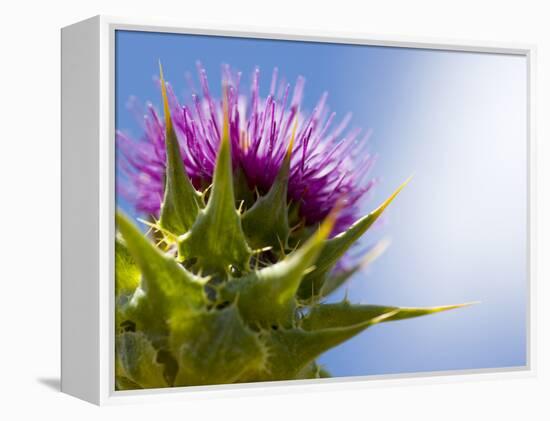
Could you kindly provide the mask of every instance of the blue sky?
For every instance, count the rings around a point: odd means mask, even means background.
[[[222,62],[243,72],[243,87],[249,86],[249,76],[257,65],[261,72],[261,93],[266,95],[274,66],[291,83],[301,74],[307,79],[303,109],[311,109],[323,91],[329,91],[329,106],[341,117],[350,110],[353,114],[352,126],[373,129],[371,150],[380,156],[372,174],[382,180],[375,193],[364,205],[364,213],[372,209],[412,173],[413,180],[387,211],[386,223],[364,237],[364,245],[386,236],[391,239],[391,248],[371,267],[351,280],[347,295],[354,302],[410,306],[427,306],[479,301],[475,306],[436,315],[375,326],[320,358],[332,375],[343,376],[520,366],[526,364],[527,236],[527,99],[526,95],[527,63],[521,56],[380,47],[119,31],[116,37],[116,127],[138,137],[141,131],[125,103],[130,96],[159,105],[159,92],[152,79],[158,74],[158,59],[162,61],[165,74],[181,98],[189,94],[184,73],[194,73],[197,59],[207,68],[212,92],[219,96]],[[119,206],[129,211],[128,205],[120,199]]]

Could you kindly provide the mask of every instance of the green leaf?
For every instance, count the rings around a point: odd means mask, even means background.
[[[115,293],[116,297],[123,295],[131,295],[140,284],[141,274],[133,259],[129,253],[125,245],[121,239],[117,237],[115,240]]]
[[[410,177],[400,186],[396,190],[393,194],[376,209],[369,214],[358,220],[347,230],[326,241],[324,246],[316,262],[316,269],[305,277],[303,281],[298,294],[301,299],[308,300],[318,295],[327,275],[337,262],[348,250],[374,223],[410,180]]]
[[[163,366],[156,361],[156,351],[143,333],[127,332],[117,335],[115,344],[117,385],[121,388],[128,389],[133,389],[137,385],[142,388],[158,388],[168,386],[163,374]]]
[[[269,350],[269,358],[266,372],[261,380],[277,380],[294,379],[316,358],[323,353],[351,338],[371,326],[382,321],[386,318],[392,316],[395,312],[390,312],[371,320],[350,326],[309,331],[299,328],[280,330],[262,331],[261,336]]]
[[[128,250],[134,259],[140,270],[143,278],[141,287],[136,290],[126,309],[129,313],[128,317],[138,317],[144,321],[157,324],[167,319],[170,315],[172,310],[176,308],[180,311],[186,311],[190,312],[204,306],[206,301],[204,290],[204,285],[207,279],[197,277],[180,266],[174,258],[165,254],[158,249],[124,216],[117,211],[116,218],[117,227],[126,243]]]
[[[178,357],[179,369],[175,382],[176,386],[219,384],[233,383],[243,378],[247,378],[252,373],[262,370],[267,356],[266,351],[257,334],[251,331],[242,321],[236,308],[232,305],[221,310],[214,310],[197,313],[190,316],[184,313],[175,315],[170,321],[170,325],[172,333],[170,341],[172,352]]]
[[[242,225],[248,241],[253,248],[258,249],[269,247],[276,249],[288,247],[288,239],[290,230],[288,219],[287,194],[291,155],[297,124],[295,119],[294,126],[288,148],[280,169],[273,184],[267,194],[258,198],[254,205],[246,212],[242,216]]]
[[[202,196],[195,190],[187,175],[180,152],[178,140],[172,123],[162,68],[160,67],[161,84],[165,118],[166,171],[164,197],[161,209],[159,224],[162,229],[171,233],[176,237],[183,234],[189,230],[196,218],[200,209],[204,207]]]
[[[226,275],[232,272],[247,273],[250,269],[249,264],[252,253],[247,243],[242,229],[240,215],[236,209],[234,193],[226,101],[224,99],[224,119],[223,132],[218,153],[211,194],[205,209],[200,211],[196,220],[188,233],[179,238],[179,249],[180,255],[189,260],[196,260],[196,266],[205,273]]]
[[[324,241],[328,236],[334,224],[335,215],[331,214],[326,219],[315,234],[302,246],[279,262],[275,264],[253,272],[244,277],[232,280],[220,288],[222,298],[230,301],[238,296],[238,307],[243,319],[252,325],[259,325],[265,327],[275,325],[292,326],[294,319],[296,302],[295,297],[296,292],[305,273],[311,268],[317,257]]]
[[[382,320],[384,322],[400,320],[417,317],[463,307],[470,304],[465,304],[431,307],[421,307],[415,308],[372,305],[357,305],[351,304],[347,301],[330,304],[321,304],[313,307],[302,321],[301,326],[304,330],[311,331],[315,331],[320,329],[337,328],[352,326],[370,321],[378,318],[383,315],[393,312],[393,315]]]

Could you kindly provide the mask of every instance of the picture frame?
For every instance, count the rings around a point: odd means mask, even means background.
[[[479,42],[374,36],[365,34],[317,33],[301,30],[233,26],[189,25],[167,21],[98,16],[61,29],[62,105],[62,242],[61,391],[98,405],[205,398],[220,396],[235,396],[351,388],[377,387],[381,385],[438,383],[479,379],[533,376],[536,371],[534,349],[535,301],[536,281],[534,277],[536,230],[535,202],[536,198],[535,162],[536,144],[534,129],[535,80],[534,65],[536,50],[534,46]],[[115,37],[116,31],[132,31],[308,42],[464,52],[525,56],[527,68],[526,78],[526,128],[527,183],[526,260],[527,264],[526,307],[526,364],[516,367],[446,370],[427,372],[356,376],[320,379],[180,387],[125,391],[115,390],[114,264],[116,196],[115,189]]]

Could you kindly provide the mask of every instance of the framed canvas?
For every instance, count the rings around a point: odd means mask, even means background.
[[[533,291],[534,197],[533,74],[534,47],[453,42],[251,28],[214,28],[98,16],[62,29],[62,391],[97,404],[151,400],[309,390],[505,376],[524,376],[534,373],[533,336]]]

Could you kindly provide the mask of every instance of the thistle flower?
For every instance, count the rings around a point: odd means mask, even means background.
[[[338,124],[334,124],[336,113],[328,111],[326,91],[321,97],[310,114],[301,112],[305,78],[299,77],[291,94],[291,85],[284,82],[278,83],[278,69],[273,70],[269,93],[265,99],[260,96],[260,73],[258,68],[253,73],[251,91],[248,99],[240,93],[241,73],[235,73],[228,65],[223,70],[223,83],[227,88],[227,98],[229,110],[229,130],[233,169],[238,176],[236,188],[237,200],[244,200],[245,208],[253,204],[253,191],[258,196],[266,193],[273,184],[281,166],[290,141],[293,123],[297,123],[288,184],[288,201],[295,209],[297,223],[301,222],[306,226],[316,226],[327,216],[338,199],[346,202],[335,224],[333,234],[343,231],[356,219],[358,201],[375,185],[375,179],[366,179],[375,159],[367,152],[369,131],[362,133],[361,129],[346,130],[352,115],[346,115]],[[189,102],[181,105],[169,84],[167,88],[173,122],[186,172],[196,188],[203,189],[211,183],[221,136],[222,117],[221,100],[216,100],[211,94],[205,69],[198,63],[198,71],[202,96],[194,92]],[[154,107],[149,103],[143,123],[144,133],[142,140],[134,140],[121,132],[117,133],[118,145],[121,152],[119,164],[127,176],[127,182],[121,184],[121,192],[133,202],[138,211],[158,217],[162,200],[166,154],[165,150],[164,125]]]
[[[353,193],[353,182],[358,177],[346,155],[339,149],[318,125],[324,100],[306,120],[298,113],[302,87],[299,83],[289,108],[275,106],[274,96],[260,102],[256,76],[254,80],[250,117],[241,121],[244,110],[238,104],[238,83],[227,75],[222,104],[217,106],[209,95],[205,75],[200,73],[206,99],[196,102],[196,120],[166,87],[161,70],[164,123],[152,112],[147,131],[149,138],[134,154],[128,148],[125,153],[139,187],[150,193],[139,196],[142,208],[159,215],[151,224],[161,241],[154,242],[119,211],[116,218],[117,228],[115,274],[116,314],[115,379],[118,390],[279,380],[320,378],[329,374],[315,362],[318,356],[376,324],[426,315],[456,308],[463,305],[423,308],[404,308],[368,304],[326,303],[324,299],[347,280],[360,266],[335,273],[334,268],[346,252],[375,222],[403,188],[405,183],[374,211],[358,219],[340,234],[329,238],[335,225],[363,192]],[[312,224],[294,228],[290,223],[294,211]],[[367,262],[381,251],[376,247],[367,256]],[[341,194],[346,194],[348,202],[334,199]]]

